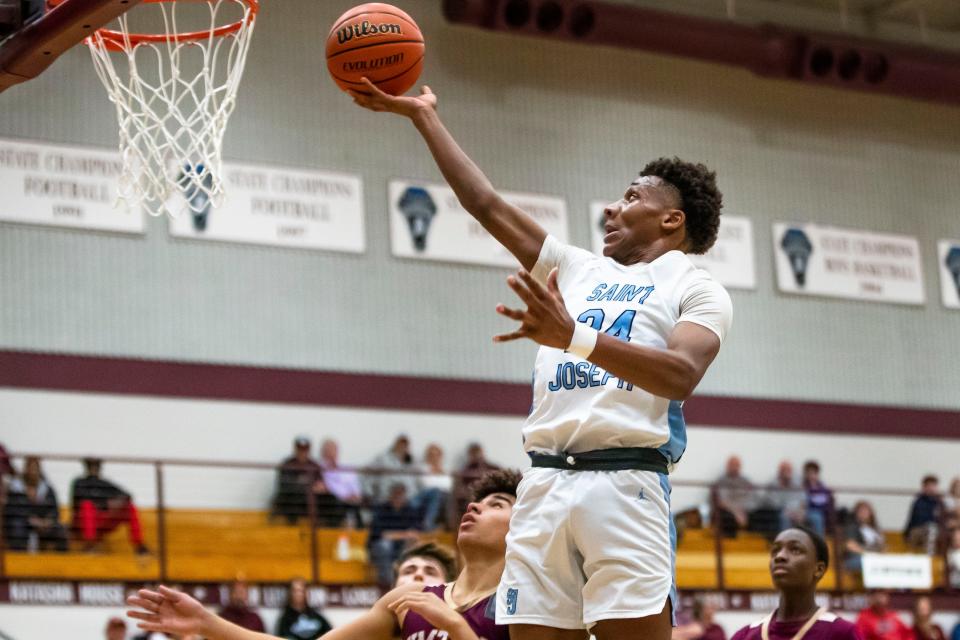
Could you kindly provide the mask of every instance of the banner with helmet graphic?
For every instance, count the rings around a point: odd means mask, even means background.
[[[773,242],[778,286],[781,291],[793,294],[823,296],[891,303],[921,305],[925,302],[920,246],[917,238],[903,235],[845,229],[802,223],[773,223]]]
[[[170,203],[170,209],[181,213],[169,220],[170,235],[181,238],[247,243],[357,253],[365,252],[364,208],[361,177],[350,174],[294,168],[223,162],[226,197],[221,207],[215,209],[201,188],[176,195],[172,199],[190,198],[190,207],[183,206],[179,201]]]
[[[939,240],[938,245],[938,265],[940,273],[942,303],[945,307],[951,309],[960,309],[960,240]]]
[[[714,246],[704,255],[688,254],[691,262],[699,268],[706,270],[717,281],[728,288],[743,289],[756,289],[755,255],[752,222],[749,218],[722,214],[717,239]],[[604,224],[604,210],[608,203],[600,200],[590,202],[591,250],[598,255],[602,255],[605,235]]]
[[[452,189],[445,185],[406,180],[392,180],[388,187],[392,254],[398,257],[507,267],[517,267],[517,260],[504,248],[461,206]],[[529,214],[549,232],[563,242],[568,242],[567,203],[560,197],[511,192],[499,192],[504,199]]]

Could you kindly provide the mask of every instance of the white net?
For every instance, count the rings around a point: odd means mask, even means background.
[[[177,215],[186,211],[198,216],[222,204],[225,196],[221,167],[224,130],[234,108],[258,8],[257,0],[146,0],[140,5],[118,19],[115,28],[98,31],[87,40],[99,76],[116,106],[124,171],[120,179],[119,199],[129,206],[140,206],[152,215]],[[136,34],[130,29],[141,26]]]

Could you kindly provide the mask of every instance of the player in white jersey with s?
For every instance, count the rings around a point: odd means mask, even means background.
[[[507,280],[527,309],[498,305],[497,312],[522,324],[517,330],[494,338],[499,343],[528,337],[541,345],[536,362],[533,406],[523,430],[524,444],[533,464],[520,485],[507,543],[506,566],[497,596],[497,624],[510,624],[512,640],[582,640],[589,630],[600,640],[668,640],[675,606],[674,559],[675,536],[670,515],[668,470],[679,460],[687,443],[680,403],[690,396],[718,352],[732,319],[730,297],[707,273],[694,267],[684,253],[703,253],[716,241],[721,201],[714,174],[701,165],[663,158],[648,164],[619,200],[605,208],[604,257],[561,244],[521,210],[504,201],[444,128],[436,112],[436,97],[426,86],[419,97],[390,97],[368,83],[368,94],[351,93],[359,105],[375,111],[389,111],[411,118],[464,208],[518,259],[523,269]]]

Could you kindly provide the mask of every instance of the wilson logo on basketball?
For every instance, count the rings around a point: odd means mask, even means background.
[[[361,60],[343,63],[343,69],[348,72],[355,71],[362,71],[376,69],[394,65],[403,62],[405,56],[402,52],[389,56],[367,60]]]
[[[395,23],[373,24],[364,20],[361,24],[353,25],[349,25],[338,30],[337,35],[338,43],[343,44],[355,38],[361,38],[384,34],[402,34],[401,26]]]

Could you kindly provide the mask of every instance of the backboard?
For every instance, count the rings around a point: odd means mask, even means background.
[[[0,0],[0,88],[0,92],[13,85],[32,79],[44,71],[63,53],[78,44],[95,31],[138,4],[142,0]]]

